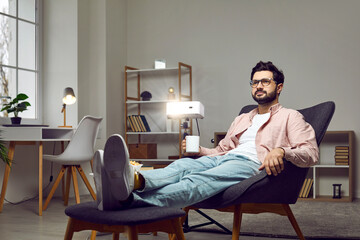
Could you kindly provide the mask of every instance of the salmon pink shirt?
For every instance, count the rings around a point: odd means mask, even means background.
[[[270,107],[270,119],[261,126],[256,135],[255,142],[258,159],[263,163],[266,156],[273,148],[283,148],[285,152],[285,159],[300,167],[308,167],[317,163],[319,158],[319,150],[317,144],[314,130],[311,125],[306,122],[302,114],[295,110],[284,108],[278,103]],[[242,114],[235,118],[228,131],[224,139],[221,140],[216,148],[209,148],[201,147],[200,151],[200,155],[216,156],[225,154],[238,146],[240,136],[251,126],[253,117],[258,113],[258,107],[248,113]]]

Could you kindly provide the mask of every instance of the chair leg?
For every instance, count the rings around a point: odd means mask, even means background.
[[[120,238],[119,233],[115,233],[114,231],[113,236],[113,240],[119,240]]]
[[[71,240],[73,236],[74,231],[73,230],[72,219],[70,218],[69,217],[68,222],[65,235],[64,238],[64,240]]]
[[[138,237],[137,226],[127,226],[127,230],[128,240],[138,240]]]
[[[77,169],[81,177],[90,193],[93,199],[96,200],[96,195],[91,186],[85,174],[84,173],[84,172],[80,165],[75,167],[77,168]]]
[[[46,210],[50,201],[52,198],[61,180],[62,179],[63,179],[64,174],[66,170],[65,166],[62,166],[62,167],[58,175],[56,180],[53,185],[48,195],[43,207],[43,210]]]
[[[66,186],[65,195],[64,205],[66,206],[68,205],[69,195],[70,188],[71,178],[71,166],[67,166],[66,182]]]
[[[185,239],[182,227],[181,220],[180,218],[175,218],[177,219],[172,219],[171,221],[176,238],[174,239],[181,240],[185,240]]]
[[[92,230],[90,238],[90,240],[95,240],[96,239],[96,235],[97,231],[93,230]]]
[[[73,179],[73,184],[75,196],[76,203],[79,204],[80,202],[80,197],[79,193],[78,184],[76,172],[76,168],[75,166],[71,166],[71,170]]]
[[[283,207],[287,214],[287,216],[293,227],[296,233],[300,240],[305,240],[305,239],[297,222],[289,205],[287,204],[282,204]]]
[[[65,177],[63,177],[62,180],[62,200],[65,201]]]
[[[242,204],[238,204],[234,206],[233,224],[232,239],[233,240],[238,240],[240,235],[241,222],[242,218],[242,211],[241,213]]]

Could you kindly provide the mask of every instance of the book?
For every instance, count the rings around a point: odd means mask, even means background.
[[[131,119],[131,116],[127,116],[128,123],[132,132],[136,132],[136,131]]]
[[[335,153],[349,153],[349,150],[337,150],[336,148]]]
[[[140,115],[140,117],[142,121],[147,132],[151,132],[151,130],[145,116],[144,115]]]
[[[132,115],[131,118],[134,125],[135,131],[136,132],[141,132],[140,128],[135,117],[135,115]]]
[[[349,157],[349,155],[335,155],[335,159],[348,159]]]
[[[299,194],[299,197],[302,198],[305,187],[307,183],[307,180],[309,179],[305,179]]]
[[[335,165],[349,165],[349,162],[336,162]]]
[[[335,156],[349,156],[349,153],[347,152],[337,152],[336,151]]]
[[[134,116],[137,122],[141,132],[146,132],[146,130],[139,115],[136,115]]]
[[[147,132],[147,131],[145,127],[144,123],[140,115],[136,116],[139,122],[141,129],[143,132]]]
[[[308,179],[307,185],[305,190],[304,191],[303,197],[306,198],[308,198],[309,194],[313,184],[313,179]]]
[[[347,146],[336,146],[335,149],[338,150],[349,150],[349,147]]]

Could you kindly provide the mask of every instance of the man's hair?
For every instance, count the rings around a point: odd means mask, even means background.
[[[251,79],[253,79],[253,74],[254,76],[255,72],[264,71],[271,71],[273,74],[274,81],[278,84],[283,83],[284,81],[284,76],[283,72],[276,67],[271,61],[265,62],[261,61],[256,64],[256,65],[252,70],[251,75]]]

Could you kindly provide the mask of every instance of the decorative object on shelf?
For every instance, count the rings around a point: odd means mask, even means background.
[[[155,62],[154,66],[156,70],[157,69],[165,69],[166,67],[166,60],[164,59],[156,59]]]
[[[343,184],[333,184],[333,198],[340,199],[341,197],[341,185]]]
[[[175,100],[176,98],[175,91],[174,93],[174,88],[172,87],[171,86],[168,90],[168,100]]]
[[[139,143],[135,144],[129,144],[129,151],[130,159],[156,159],[157,157],[157,144],[155,143]]]
[[[143,92],[142,92],[140,96],[141,96],[143,102],[144,101],[148,101],[152,98],[152,94],[150,92],[146,91],[145,91]]]
[[[62,108],[61,113],[63,113],[64,117],[64,125],[58,127],[66,127],[70,128],[73,126],[67,126],[66,123],[66,107],[67,105],[71,105],[75,103],[76,102],[76,98],[73,89],[69,87],[68,87],[64,89],[63,100],[62,98],[63,103],[63,107]]]
[[[2,107],[1,111],[7,111],[7,113],[14,113],[14,117],[11,118],[12,125],[13,124],[20,124],[21,122],[21,117],[18,116],[19,112],[24,112],[22,111],[28,110],[27,107],[32,105],[27,101],[24,100],[28,99],[28,96],[27,95],[23,93],[19,93],[11,102],[4,104],[3,105],[3,109]]]

